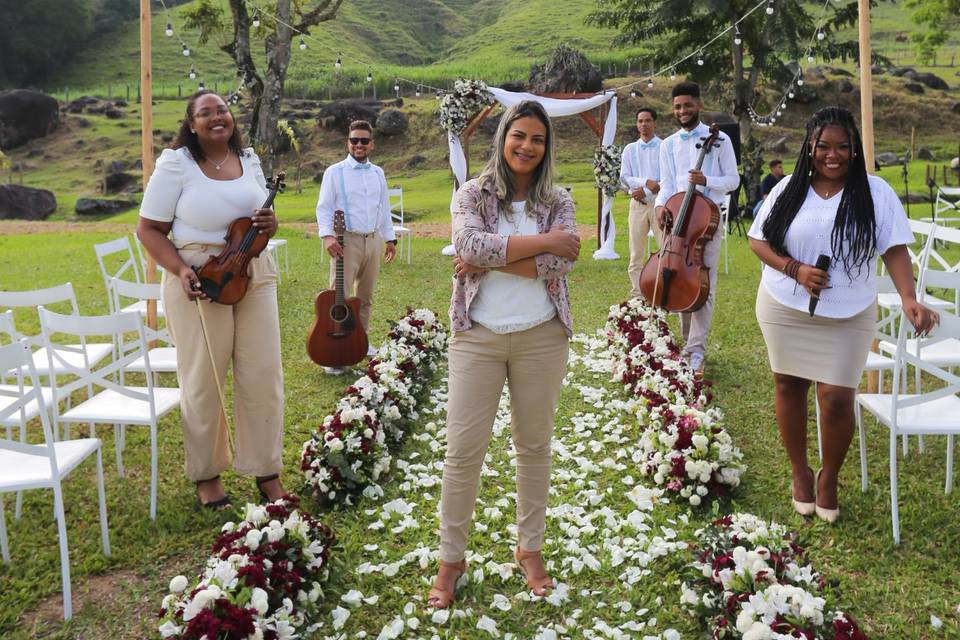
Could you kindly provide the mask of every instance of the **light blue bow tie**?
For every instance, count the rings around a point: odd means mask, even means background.
[[[655,139],[651,139],[649,142],[645,142],[642,140],[638,140],[640,148],[647,148],[651,147],[655,145],[657,141]]]
[[[359,163],[355,164],[353,168],[356,170],[369,170],[371,166],[369,162],[365,162],[363,163]]]
[[[699,132],[695,129],[691,131],[680,131],[679,134],[680,138],[684,141],[688,140],[693,137],[699,137]]]

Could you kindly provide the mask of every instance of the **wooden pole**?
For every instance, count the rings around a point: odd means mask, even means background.
[[[141,113],[142,178],[143,186],[145,191],[154,169],[154,158],[152,124],[152,76],[151,17],[149,0],[140,0],[140,27]],[[156,300],[147,300],[147,325],[153,329],[157,329],[157,311]],[[147,251],[146,282],[151,283],[156,282],[156,264],[152,256]]]
[[[865,165],[869,174],[875,174],[874,136],[873,115],[872,80],[872,60],[870,36],[871,32],[870,11],[869,0],[858,0],[859,48],[861,105],[861,128]],[[867,377],[867,390],[871,393],[877,393],[879,385],[878,371],[869,371]],[[878,350],[878,341],[874,339],[872,347],[873,352]]]
[[[917,160],[916,132],[916,127],[912,125],[911,130],[911,154],[909,160]]]

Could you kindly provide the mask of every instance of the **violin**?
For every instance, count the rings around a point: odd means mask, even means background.
[[[345,298],[344,265],[344,257],[338,257],[336,263],[335,288],[322,291],[315,296],[315,319],[307,337],[306,346],[309,357],[320,366],[337,367],[350,366],[359,362],[366,356],[368,348],[368,339],[363,326],[359,321],[360,299],[356,297]],[[344,247],[345,219],[344,212],[337,209],[334,213],[334,231],[340,246]]]
[[[664,207],[673,214],[673,223],[660,251],[650,257],[644,266],[640,278],[641,295],[652,305],[673,312],[691,312],[700,309],[709,298],[710,290],[709,270],[704,264],[703,258],[705,245],[712,239],[719,225],[720,215],[718,206],[698,190],[696,184],[690,183],[685,192],[675,194],[668,199]],[[710,135],[700,145],[700,152],[695,169],[700,170],[707,155],[713,148],[718,147],[719,129],[715,122],[710,128]]]
[[[245,296],[250,280],[248,266],[251,260],[261,254],[269,242],[269,234],[261,234],[253,224],[252,217],[236,218],[229,226],[225,238],[226,245],[219,255],[210,257],[204,265],[194,269],[198,276],[200,288],[210,300],[226,305],[235,305]],[[281,172],[267,185],[268,195],[261,208],[270,208],[277,194],[283,190],[285,174]]]

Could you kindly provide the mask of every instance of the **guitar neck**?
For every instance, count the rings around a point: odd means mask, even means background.
[[[345,298],[344,273],[344,266],[343,264],[345,255],[336,259],[335,293],[335,301],[337,305],[343,305]],[[341,233],[336,236],[337,242],[345,254],[344,237]]]

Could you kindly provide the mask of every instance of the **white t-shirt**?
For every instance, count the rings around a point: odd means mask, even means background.
[[[267,196],[266,183],[259,159],[250,147],[240,158],[244,175],[232,180],[217,180],[206,177],[186,147],[176,149],[165,149],[158,159],[155,170],[150,179],[141,204],[140,216],[152,220],[172,222],[171,240],[178,249],[189,243],[223,244],[229,223],[238,218],[251,216],[255,210],[261,207]]]
[[[818,316],[834,318],[849,318],[861,312],[876,300],[876,259],[893,246],[911,244],[914,240],[904,208],[894,190],[880,177],[868,176],[874,207],[876,226],[876,253],[859,269],[854,267],[848,276],[841,259],[832,256],[831,235],[843,191],[827,199],[822,198],[810,187],[804,202],[786,233],[785,248],[791,257],[806,264],[814,265],[820,254],[831,256],[831,264],[828,270],[831,288],[822,290],[816,312]],[[764,264],[761,284],[779,303],[797,310],[808,311],[810,296],[794,279]],[[748,234],[750,238],[766,241],[762,227],[776,201],[791,180],[791,176],[787,176],[774,187],[755,218]]]
[[[472,321],[481,324],[497,334],[503,334],[523,331],[539,325],[556,316],[556,308],[548,294],[545,281],[492,270],[483,276],[477,293],[470,304],[469,315]],[[498,221],[497,234],[508,236],[519,236],[534,235],[538,233],[536,217],[525,213],[525,202],[513,202],[511,220],[501,212]]]

